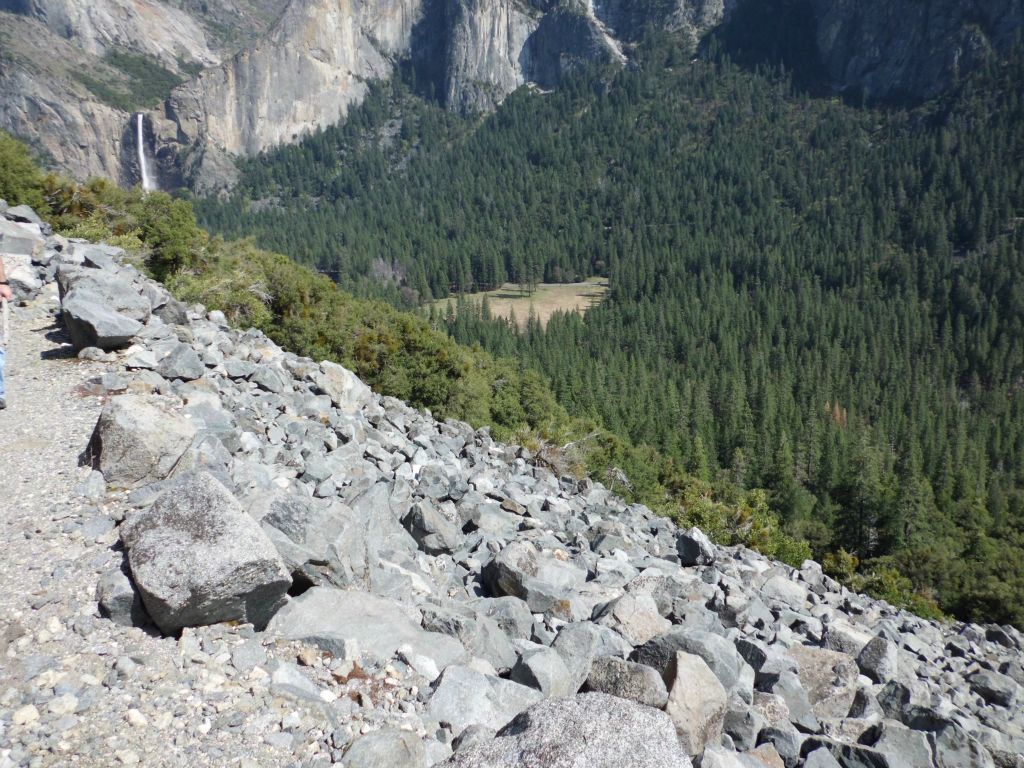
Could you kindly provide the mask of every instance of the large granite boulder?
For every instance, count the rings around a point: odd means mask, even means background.
[[[283,602],[291,580],[274,546],[253,519],[245,513],[232,494],[208,472],[189,472],[167,488],[150,508],[127,517],[120,530],[133,577],[150,617],[167,635],[186,627],[236,620],[250,622],[261,630]]]
[[[674,674],[665,711],[674,723],[681,747],[689,756],[699,756],[708,743],[717,743],[722,734],[725,716],[728,708],[728,697],[724,688],[706,662],[698,656],[678,650],[675,657]]]
[[[366,592],[315,586],[291,602],[277,613],[267,630],[288,640],[299,640],[317,646],[338,656],[343,656],[347,642],[355,641],[364,654],[386,662],[401,648],[431,660],[441,670],[465,657],[465,649],[459,641],[449,635],[423,630],[412,614],[397,603]]]
[[[133,395],[122,395],[109,400],[102,411],[82,460],[102,472],[108,485],[120,488],[135,488],[168,478],[175,469],[195,438],[196,430],[192,423],[157,400]]]
[[[626,768],[691,768],[690,759],[677,743],[672,721],[663,713],[624,699],[599,693],[589,693],[567,698],[548,700],[522,713],[503,729],[493,741],[461,750],[442,765],[452,768]]]

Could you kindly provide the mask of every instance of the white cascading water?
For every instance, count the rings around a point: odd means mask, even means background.
[[[149,174],[144,148],[144,137],[143,114],[138,112],[136,121],[137,129],[137,147],[141,178],[142,190],[149,191],[155,189]]]

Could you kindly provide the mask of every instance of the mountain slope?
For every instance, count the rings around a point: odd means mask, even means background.
[[[1010,595],[1023,583],[1024,494],[1021,380],[1024,370],[1021,238],[1023,171],[1024,119],[1017,87],[1024,63],[1020,50],[1007,63],[994,58],[947,98],[910,111],[856,108],[802,94],[776,73],[750,73],[726,61],[691,61],[685,46],[668,37],[637,49],[630,70],[573,78],[554,95],[517,94],[481,125],[446,117],[393,88],[354,113],[350,125],[246,164],[236,200],[201,205],[204,221],[226,232],[254,232],[266,243],[334,273],[346,285],[403,301],[516,278],[562,280],[598,273],[611,276],[609,299],[582,319],[570,315],[522,335],[470,311],[447,325],[459,339],[526,360],[550,376],[561,402],[574,414],[592,416],[633,443],[649,443],[699,478],[771,490],[771,504],[792,532],[844,563],[843,550],[883,568],[893,565],[959,615],[1021,621]]]

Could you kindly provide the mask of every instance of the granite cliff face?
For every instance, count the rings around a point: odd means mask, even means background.
[[[419,10],[419,0],[318,0],[314,2],[292,2],[267,37],[216,68],[207,71],[173,92],[160,116],[154,120],[160,145],[181,145],[192,150],[183,155],[182,171],[199,180],[221,176],[224,154],[253,154],[277,144],[293,142],[313,129],[336,123],[346,115],[349,105],[360,102],[367,89],[367,80],[390,77],[395,61],[407,53],[411,30]]]
[[[916,0],[813,0],[817,48],[828,78],[840,90],[860,89],[871,99],[924,99],[936,96],[951,84],[958,75],[970,71],[992,51],[1006,51],[1024,24],[1024,0],[945,0],[941,2],[920,2]]]
[[[400,62],[410,63],[420,85],[451,109],[465,113],[494,110],[510,92],[525,84],[556,88],[565,72],[590,62],[625,62],[646,28],[666,29],[689,36],[695,42],[720,25],[744,28],[747,41],[762,41],[768,51],[788,50],[814,71],[816,78],[840,92],[862,92],[871,99],[921,99],[935,96],[992,52],[1005,52],[1024,23],[1024,0],[860,0],[382,0],[213,0],[195,5],[146,0],[0,0],[0,123],[47,153],[54,165],[79,177],[98,174],[129,183],[137,181],[135,137],[125,131],[132,115],[95,87],[97,77],[116,86],[131,75],[110,66],[110,51],[129,51],[184,79],[198,67],[206,69],[173,90],[160,106],[147,112],[146,137],[164,186],[186,185],[205,193],[232,185],[235,156],[254,154],[344,119],[351,107],[363,99],[370,80],[390,77]],[[225,19],[237,19],[236,33],[224,36]]]

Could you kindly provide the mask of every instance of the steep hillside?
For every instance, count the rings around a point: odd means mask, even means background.
[[[224,232],[253,232],[266,244],[313,264],[358,290],[414,304],[420,298],[505,282],[568,281],[596,273],[610,276],[610,297],[582,320],[572,315],[521,335],[469,313],[447,325],[459,340],[529,361],[550,376],[560,400],[574,415],[593,417],[633,443],[649,444],[705,480],[770,489],[772,505],[792,534],[809,539],[819,554],[848,552],[879,567],[895,567],[957,615],[1022,621],[1012,595],[1024,581],[1020,568],[1024,514],[1020,382],[1024,357],[1021,346],[1021,166],[1024,138],[1019,87],[1024,57],[996,58],[944,98],[910,110],[863,108],[805,94],[777,71],[752,73],[722,58],[692,61],[684,45],[666,37],[634,49],[634,67],[620,72],[598,69],[543,97],[521,92],[480,125],[447,116],[396,88],[380,92],[347,126],[245,164],[237,199],[201,205],[203,220]]]
[[[935,766],[1020,767],[1024,761],[1024,637],[1013,627],[931,622],[846,590],[808,559],[795,569],[739,547],[717,547],[697,528],[685,530],[597,484],[554,473],[526,451],[455,420],[441,421],[371,390],[341,365],[296,356],[255,330],[232,329],[222,313],[183,305],[132,266],[118,247],[46,235],[31,209],[0,206],[1,225],[32,251],[24,306],[17,311],[12,407],[0,412],[0,472],[16,492],[0,510],[0,533],[8,543],[0,574],[23,587],[0,594],[4,615],[0,753],[10,766],[46,765],[54,755],[129,765],[344,765],[348,768],[570,768],[581,765],[641,768]],[[50,426],[51,444],[25,442],[24,418]],[[84,448],[76,470],[71,446]]]

